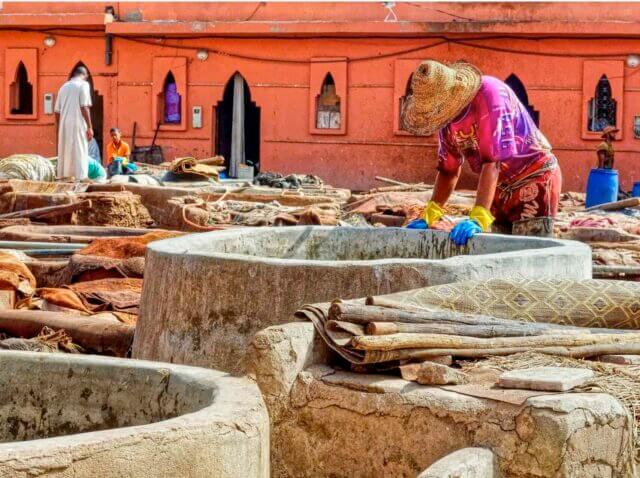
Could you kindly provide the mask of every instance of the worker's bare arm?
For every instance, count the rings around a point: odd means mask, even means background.
[[[605,163],[606,159],[606,156],[604,151],[599,151],[597,152],[598,160],[598,165],[597,167],[601,169],[604,168]]]
[[[483,165],[481,173],[480,173],[475,204],[483,207],[488,210],[489,210],[493,202],[497,186],[499,174],[499,163],[490,162]]]
[[[82,115],[87,125],[87,140],[90,142],[94,135],[92,125],[90,113],[90,107],[81,107],[81,109]]]
[[[457,183],[461,172],[461,166],[453,173],[439,171],[436,178],[432,200],[441,206],[442,206],[447,202]]]

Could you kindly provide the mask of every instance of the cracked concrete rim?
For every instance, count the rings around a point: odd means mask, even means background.
[[[211,398],[201,408],[185,414],[152,423],[17,442],[0,443],[0,477],[40,476],[51,473],[57,476],[179,476],[209,476],[210,471],[219,476],[268,476],[269,428],[266,408],[256,385],[247,379],[232,377],[220,371],[172,364],[104,357],[7,351],[0,351],[0,361],[44,365],[52,367],[52,374],[65,368],[98,366],[112,368],[114,374],[156,372],[166,373],[183,383]]]
[[[293,226],[267,230],[257,227],[241,228],[195,234],[153,242],[148,245],[148,249],[160,255],[183,255],[188,257],[213,258],[235,261],[281,265],[303,265],[309,267],[333,267],[366,266],[396,264],[406,265],[431,263],[448,264],[462,266],[480,261],[489,265],[498,258],[518,257],[524,254],[531,257],[561,254],[580,255],[586,253],[591,254],[590,249],[586,244],[568,240],[530,237],[518,237],[496,234],[486,235],[480,234],[471,239],[467,248],[461,248],[458,255],[441,259],[403,258],[399,257],[365,260],[338,260],[302,259],[287,257],[270,257],[257,254],[244,254],[211,250],[215,244],[228,242],[247,235],[275,234],[298,236],[294,242],[304,242],[311,234],[336,233],[336,228],[328,226]],[[448,237],[448,232],[433,230],[420,231],[397,228],[353,228],[344,228],[344,230],[359,234],[368,233],[378,234],[382,240],[385,235],[428,236],[432,235],[440,239]],[[482,249],[491,241],[507,244],[519,243],[520,249],[502,252],[481,253]]]

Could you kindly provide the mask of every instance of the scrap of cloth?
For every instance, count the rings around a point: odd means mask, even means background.
[[[439,155],[438,170],[444,172],[457,172],[463,162],[467,161],[474,172],[479,174],[485,163],[492,162],[500,164],[499,183],[508,183],[534,163],[542,161],[551,153],[551,145],[538,129],[528,112],[514,93],[505,83],[493,77],[483,75],[479,92],[461,114],[439,132]]]
[[[138,315],[142,286],[142,279],[128,278],[110,278],[76,283],[60,288],[39,288],[36,293],[43,303],[33,300],[28,304],[24,304],[25,308],[33,308],[52,311],[78,311],[88,315],[92,315],[102,312],[120,312],[132,315]]]
[[[0,349],[7,350],[11,350],[54,353],[60,352],[75,353],[81,353],[85,351],[78,345],[73,343],[72,338],[62,329],[54,330],[46,326],[44,326],[38,335],[32,338],[16,338],[12,337],[0,339]]]
[[[93,240],[89,245],[76,253],[71,257],[67,266],[67,273],[72,282],[110,278],[142,278],[144,270],[144,257],[147,245],[154,241],[178,236],[184,233],[165,231],[156,231],[144,235],[131,237],[102,238]]]
[[[170,165],[170,170],[173,174],[180,175],[194,175],[203,178],[209,178],[217,180],[218,178],[219,172],[224,171],[225,167],[223,165],[207,164],[206,162],[202,162],[192,157],[184,157],[182,158],[176,158]]]
[[[19,308],[36,309],[49,311],[72,312],[78,311],[91,316],[92,312],[85,306],[83,302],[74,291],[64,288],[55,288],[43,287],[36,290],[37,297],[41,300],[34,298],[27,301],[23,301],[19,304]]]
[[[0,288],[5,289],[11,289],[19,292],[24,296],[32,295],[36,287],[36,280],[34,276],[27,266],[13,255],[8,253],[0,252]]]
[[[93,313],[107,311],[122,312],[133,315],[138,315],[143,282],[142,279],[128,278],[111,278],[98,280],[81,282],[65,286],[78,296],[84,306]]]
[[[431,199],[432,191],[415,191],[413,192],[388,192],[368,194],[357,197],[343,208],[346,213],[358,213],[363,215],[368,218],[373,214],[384,212],[391,210],[414,211],[421,211],[426,203]],[[453,192],[444,210],[449,214],[455,215],[460,214],[467,214],[474,204],[474,198],[463,195]]]
[[[77,254],[91,256],[97,256],[121,259],[135,257],[144,257],[147,245],[154,241],[180,236],[182,233],[166,231],[155,231],[143,235],[130,237],[100,238],[94,240],[86,247],[78,251]]]
[[[542,323],[549,323],[598,328],[640,329],[640,283],[627,281],[605,280],[584,280],[580,281],[548,279],[490,279],[485,281],[466,281],[423,288],[381,296],[368,297],[367,304],[388,307],[432,310],[443,309],[464,313],[484,314],[500,318]]]

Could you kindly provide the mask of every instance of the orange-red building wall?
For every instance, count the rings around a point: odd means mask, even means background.
[[[413,182],[434,180],[437,137],[413,137],[397,130],[397,103],[408,79],[407,61],[433,58],[444,61],[464,59],[477,65],[485,74],[504,79],[514,72],[525,85],[531,103],[540,113],[540,127],[552,144],[562,166],[566,190],[584,190],[589,169],[594,166],[597,135],[588,136],[583,129],[586,98],[584,91],[585,64],[593,54],[620,53],[612,59],[621,67],[621,135],[616,144],[616,168],[620,170],[623,187],[630,189],[633,182],[640,179],[640,140],[633,136],[634,117],[640,114],[640,74],[624,65],[625,53],[637,50],[637,39],[609,39],[485,40],[481,45],[541,53],[537,56],[481,49],[449,42],[435,47],[397,55],[391,53],[413,50],[440,41],[427,37],[404,37],[403,33],[361,39],[351,34],[339,38],[279,37],[222,38],[210,36],[194,39],[173,38],[167,41],[190,48],[185,50],[166,45],[141,43],[137,38],[114,37],[113,64],[105,65],[104,25],[101,32],[68,36],[68,32],[53,33],[57,43],[51,48],[43,46],[44,32],[0,31],[0,80],[4,86],[15,72],[5,70],[5,57],[9,48],[38,48],[37,77],[37,114],[35,119],[10,119],[5,112],[5,88],[0,88],[0,156],[27,151],[53,157],[56,151],[53,116],[43,114],[43,94],[56,92],[80,60],[90,69],[95,87],[104,99],[104,137],[110,126],[119,126],[130,140],[134,121],[137,125],[137,145],[149,144],[153,135],[155,102],[154,83],[154,57],[186,57],[186,127],[159,131],[158,140],[168,159],[184,155],[202,157],[214,154],[215,109],[229,80],[236,71],[242,74],[248,83],[252,100],[261,110],[261,170],[317,174],[333,185],[361,189],[375,186],[375,175]],[[312,75],[311,59],[321,57],[347,57],[346,73],[335,81],[346,81],[345,134],[320,134],[309,127],[312,103],[310,85],[318,82]],[[121,4],[117,9],[146,8],[145,18],[162,17],[161,6],[150,4]],[[193,129],[191,122],[191,107],[203,107],[203,128]],[[294,60],[290,62],[274,62],[214,54],[217,50],[242,56]],[[211,51],[206,61],[197,60],[194,52],[201,47]],[[173,6],[168,15],[181,19],[180,6]],[[466,174],[462,185],[471,187],[474,177]],[[91,4],[94,13],[101,12],[105,4]],[[184,9],[184,14],[197,19],[192,9]],[[573,57],[546,55],[569,52]],[[598,69],[588,68],[587,74],[598,75]],[[367,5],[351,6],[351,10],[366,9]],[[468,12],[485,11],[476,6]],[[380,55],[385,58],[359,60]]]

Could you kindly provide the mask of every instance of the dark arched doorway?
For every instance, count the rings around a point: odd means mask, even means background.
[[[83,62],[78,62],[72,69],[69,75],[69,79],[71,78],[75,69],[82,66],[86,68],[89,73],[88,81],[90,86],[91,94],[92,106],[90,110],[95,139],[99,146],[101,154],[102,155],[104,151],[103,147],[104,143],[103,131],[104,129],[104,105],[103,96],[95,89],[92,77],[90,71]]]
[[[10,108],[11,114],[18,115],[29,115],[33,114],[33,87],[28,78],[28,74],[25,66],[23,62],[20,62],[16,70],[14,82],[10,86]]]
[[[222,101],[217,102],[216,111],[216,123],[215,146],[216,154],[223,156],[229,177],[237,176],[236,164],[246,164],[254,167],[256,174],[259,170],[260,146],[260,108],[252,101],[248,84],[241,74],[236,72],[226,84]],[[233,126],[234,117],[234,110],[239,119],[235,131]],[[235,95],[240,95],[236,100]]]
[[[520,79],[514,74],[512,74],[504,81],[514,92],[518,98],[526,108],[533,120],[537,127],[539,125],[539,111],[535,110],[533,106],[529,104],[528,94],[524,85]]]

